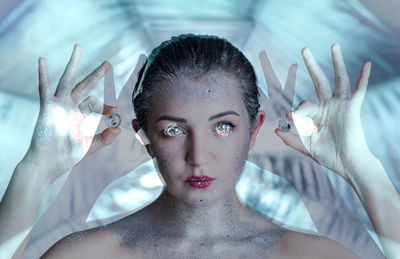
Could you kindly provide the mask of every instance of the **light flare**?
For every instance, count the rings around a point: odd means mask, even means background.
[[[59,107],[55,107],[53,110],[52,116],[53,116],[54,125],[58,134],[62,136],[66,135],[68,132],[69,127],[69,123],[70,119],[67,113],[63,108]]]
[[[314,131],[315,127],[315,126],[312,119],[310,117],[299,115],[295,113],[293,113],[293,120],[295,124],[295,126],[299,135],[300,136],[304,137],[308,137],[311,136]]]
[[[94,135],[101,119],[103,117],[99,114],[93,113],[91,114],[85,118],[83,120],[81,124],[77,133],[82,136],[90,137]],[[80,115],[79,113],[78,117]]]

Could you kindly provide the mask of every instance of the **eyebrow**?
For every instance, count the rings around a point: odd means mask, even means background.
[[[163,115],[159,117],[155,122],[157,122],[165,120],[171,121],[180,122],[186,123],[187,121],[186,119],[177,117],[170,116],[166,115]]]
[[[187,120],[183,118],[176,117],[167,115],[163,115],[159,117],[155,122],[157,122],[165,120],[178,122],[187,123]],[[239,114],[234,111],[230,110],[228,111],[222,112],[215,115],[209,117],[208,121],[210,121],[227,115],[231,115],[240,116]]]
[[[229,115],[235,115],[240,117],[240,115],[234,111],[230,110],[228,111],[222,112],[217,114],[210,117],[209,118],[208,120],[210,121],[224,116]]]

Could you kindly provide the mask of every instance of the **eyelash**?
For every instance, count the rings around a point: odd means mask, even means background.
[[[174,130],[179,129],[183,134],[184,132],[182,129],[175,125],[168,125],[161,130],[161,134],[167,137],[174,137],[179,135],[180,134],[174,135],[169,135],[168,130],[172,129]],[[228,131],[230,131],[227,133],[219,133],[217,132],[217,134],[221,135],[224,137],[225,137],[230,134],[235,127],[236,127],[233,123],[229,122],[219,122],[215,128],[216,129],[213,131],[217,131],[217,129],[220,125],[226,125],[230,127]]]

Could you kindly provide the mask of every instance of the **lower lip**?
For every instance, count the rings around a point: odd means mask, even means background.
[[[186,181],[186,183],[187,183],[192,187],[198,189],[204,189],[210,186],[212,181],[214,180],[206,180],[204,181]]]

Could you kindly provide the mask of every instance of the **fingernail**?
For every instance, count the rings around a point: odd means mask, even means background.
[[[364,69],[370,70],[371,68],[372,62],[371,61],[367,61],[365,64]]]
[[[45,66],[46,64],[46,59],[43,57],[39,57],[39,63],[41,66]]]
[[[308,47],[304,47],[302,50],[302,53],[304,57],[308,57],[310,52],[310,51]]]
[[[106,71],[107,72],[108,72],[111,66],[111,65],[107,60],[103,62],[101,66],[103,66]]]

